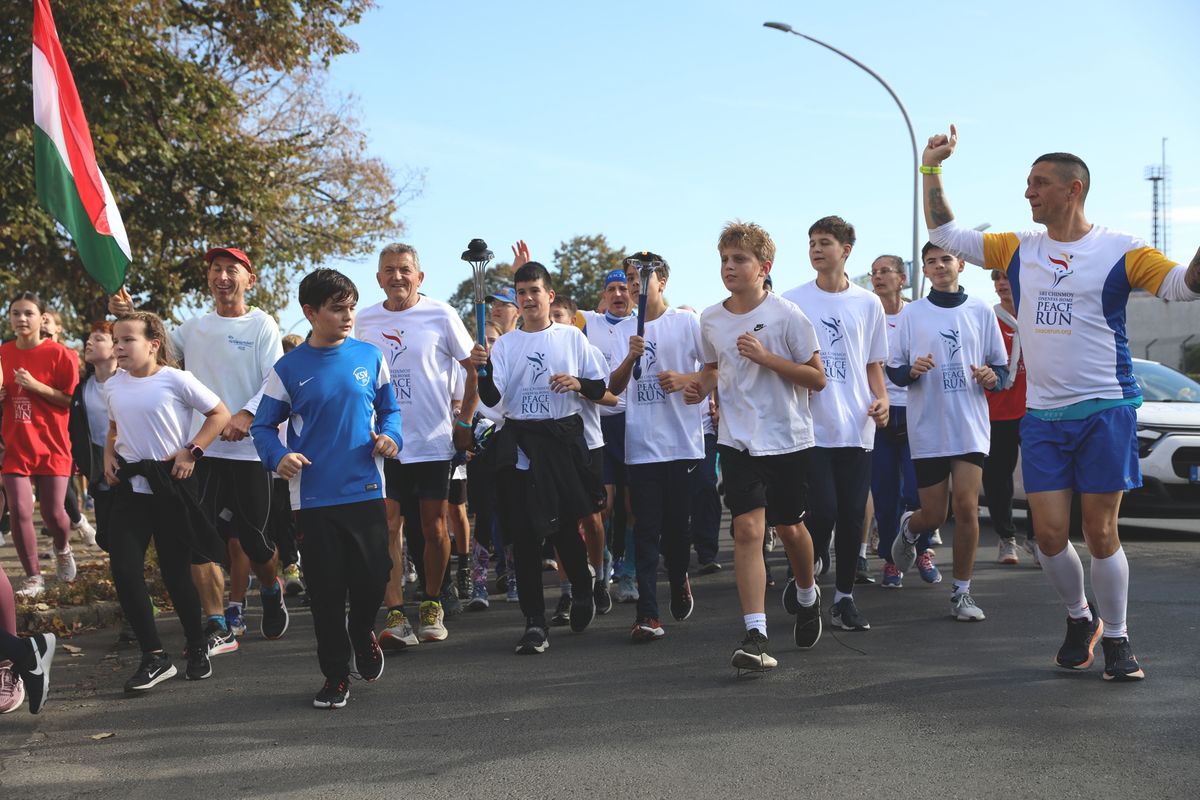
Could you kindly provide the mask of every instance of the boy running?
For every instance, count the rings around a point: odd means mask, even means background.
[[[894,383],[908,387],[907,427],[921,508],[904,514],[891,548],[892,561],[902,576],[917,560],[919,536],[931,532],[946,520],[953,478],[954,515],[952,616],[959,621],[980,621],[986,617],[969,594],[979,534],[978,504],[984,460],[990,446],[990,429],[985,391],[995,389],[1007,376],[1007,358],[994,313],[981,299],[969,298],[957,283],[965,262],[927,242],[922,251],[923,271],[931,286],[930,295],[915,302],[902,319],[888,365],[888,375]]]
[[[812,648],[821,636],[820,593],[814,581],[813,543],[803,522],[807,505],[807,458],[814,441],[808,393],[824,389],[826,382],[814,328],[798,307],[763,288],[775,257],[775,246],[768,233],[755,223],[732,222],[723,229],[718,244],[721,261],[721,278],[731,297],[703,311],[701,324],[704,370],[684,390],[684,401],[696,405],[718,387],[722,405],[717,445],[724,475],[725,501],[733,518],[734,570],[747,633],[730,660],[734,668],[764,672],[779,663],[769,652],[765,608],[766,572],[762,553],[767,524],[775,526],[795,574],[795,587],[785,594],[785,603],[797,613],[793,636],[799,648]]]
[[[811,400],[816,445],[808,462],[811,505],[808,521],[822,574],[829,566],[829,544],[833,536],[836,560],[836,591],[831,612],[831,624],[846,630],[863,631],[871,627],[853,600],[871,472],[871,456],[876,426],[886,426],[889,416],[889,403],[883,367],[889,354],[883,308],[877,296],[847,279],[845,267],[856,240],[855,228],[837,215],[820,219],[809,228],[809,258],[818,278],[783,294],[815,322],[828,386]]]
[[[269,373],[252,429],[253,441],[265,466],[289,481],[317,646],[317,654],[325,682],[313,700],[314,708],[331,709],[346,706],[352,670],[367,682],[379,679],[385,661],[374,632],[375,614],[382,601],[392,563],[388,550],[387,516],[384,506],[384,458],[394,457],[401,448],[400,415],[386,361],[377,347],[351,338],[358,290],[348,278],[332,269],[316,269],[300,282],[299,299],[313,332],[307,341],[282,358]],[[287,420],[286,446],[279,438],[278,425]]]
[[[541,572],[542,541],[551,538],[573,586],[590,587],[593,578],[577,521],[593,512],[588,458],[581,412],[583,403],[604,397],[607,372],[601,359],[577,328],[551,322],[549,309],[554,296],[549,273],[541,263],[530,261],[515,271],[514,280],[522,317],[522,328],[499,338],[493,348],[486,375],[480,379],[480,398],[491,407],[503,402],[505,423],[490,446],[495,450],[497,495],[506,532],[512,536],[519,599],[526,626],[515,653],[525,655],[543,653],[549,646]],[[596,615],[592,592],[580,591],[573,596],[569,614],[572,631],[582,632]]]
[[[644,251],[625,259],[626,282],[645,293],[644,338],[637,335],[638,320],[629,318],[617,326],[619,362],[611,377],[610,390],[625,391],[637,362],[641,362],[640,377],[634,379],[626,400],[625,454],[631,503],[633,508],[638,595],[636,617],[630,638],[635,642],[651,642],[663,636],[657,597],[657,575],[661,551],[669,576],[672,617],[681,622],[692,614],[694,603],[687,571],[690,556],[689,517],[691,494],[690,474],[704,457],[704,439],[701,406],[686,404],[680,391],[693,380],[704,362],[699,317],[693,312],[668,308],[663,295],[669,275],[669,265],[660,255]],[[639,270],[644,266],[655,269],[643,287]]]

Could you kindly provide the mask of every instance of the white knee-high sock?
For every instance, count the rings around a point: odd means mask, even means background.
[[[1126,619],[1129,579],[1129,568],[1127,558],[1122,547],[1119,547],[1114,554],[1106,558],[1092,558],[1090,573],[1100,616],[1104,624],[1104,637],[1121,638],[1127,636]]]
[[[1082,563],[1073,546],[1069,542],[1062,552],[1052,556],[1041,553],[1041,562],[1044,572],[1066,606],[1071,617],[1078,619],[1090,616],[1084,589],[1084,575]]]

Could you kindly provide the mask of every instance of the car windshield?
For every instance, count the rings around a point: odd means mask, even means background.
[[[1149,402],[1183,402],[1200,403],[1200,384],[1185,375],[1158,363],[1134,361],[1133,372],[1143,391],[1144,399]]]

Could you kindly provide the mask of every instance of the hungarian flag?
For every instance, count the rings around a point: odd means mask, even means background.
[[[33,43],[33,78],[35,166],[37,194],[41,204],[73,237],[86,270],[109,294],[116,293],[123,283],[131,255],[128,238],[109,186],[98,168],[89,129],[68,63],[59,41],[48,0],[35,0]]]

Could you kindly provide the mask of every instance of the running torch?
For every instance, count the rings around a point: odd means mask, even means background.
[[[494,256],[484,240],[476,238],[471,240],[466,251],[461,254],[461,259],[467,262],[471,265],[473,277],[477,339],[478,343],[486,347],[485,326],[485,284],[486,268]],[[479,376],[487,376],[487,366],[480,365],[476,368]]]
[[[647,251],[641,251],[625,259],[624,266],[636,268],[639,274],[640,286],[638,305],[637,333],[638,337],[644,337],[647,295],[646,289],[652,276],[664,263],[661,257]],[[641,360],[640,356],[633,366],[633,374],[634,380],[641,380]]]

